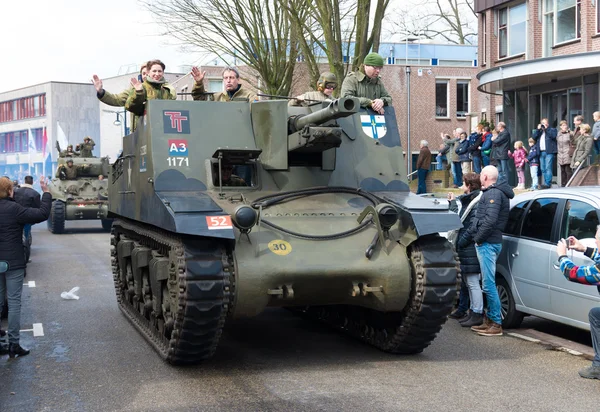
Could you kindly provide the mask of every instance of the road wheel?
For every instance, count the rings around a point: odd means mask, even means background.
[[[505,328],[518,328],[522,322],[524,317],[523,313],[515,309],[515,302],[512,291],[506,280],[501,276],[496,277],[496,286],[500,300],[501,305],[502,325]]]
[[[60,201],[54,201],[52,205],[51,212],[49,217],[47,221],[49,231],[54,234],[60,234],[64,232],[65,222],[65,204]]]

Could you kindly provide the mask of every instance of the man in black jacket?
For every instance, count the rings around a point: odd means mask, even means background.
[[[557,138],[558,133],[556,128],[549,127],[548,119],[542,119],[533,136],[540,151],[540,165],[544,181],[545,182],[541,186],[542,189],[546,189],[551,187],[553,172],[553,165],[554,159],[558,151]]]
[[[496,128],[498,135],[492,138],[491,157],[497,161],[498,175],[498,182],[508,183],[508,152],[510,149],[510,145],[511,137],[509,131],[507,130],[504,122],[499,122]]]
[[[40,195],[33,187],[33,176],[27,176],[23,179],[25,183],[20,186],[19,190],[14,192],[14,200],[19,204],[24,207],[28,208],[30,207],[39,208],[41,204],[41,199]],[[30,224],[25,224],[23,232],[25,239],[29,239],[30,234],[32,225]]]
[[[25,264],[24,250],[22,242],[23,224],[29,224],[40,223],[48,218],[51,209],[52,197],[46,185],[45,180],[40,180],[40,185],[44,193],[41,200],[40,208],[25,208],[13,200],[13,183],[8,179],[0,177],[0,294],[0,307],[4,306],[5,292],[8,298],[8,340],[9,344],[8,351],[10,357],[27,355],[29,351],[22,348],[19,343],[21,296],[22,292]]]
[[[502,233],[508,220],[510,203],[510,199],[514,197],[514,193],[511,187],[505,182],[498,182],[498,170],[493,166],[486,166],[480,175],[482,190],[482,196],[479,202],[475,219],[468,228],[467,235],[461,237],[458,242],[458,249],[467,247],[466,240],[472,238],[475,242],[477,254],[481,269],[483,290],[487,299],[487,316],[482,326],[472,326],[472,330],[483,336],[499,336],[503,335],[500,301],[495,282],[496,262],[502,248]]]

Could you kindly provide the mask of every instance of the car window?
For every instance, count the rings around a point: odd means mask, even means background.
[[[562,217],[561,237],[566,238],[569,236],[574,236],[579,239],[590,238],[594,238],[599,221],[597,211],[595,207],[585,202],[574,200],[568,200],[565,206],[565,210]]]
[[[559,199],[551,198],[535,199],[528,210],[524,219],[521,235],[523,237],[538,239],[544,241],[551,241],[551,237],[554,218],[559,201]]]
[[[525,201],[518,204],[511,209],[509,215],[508,222],[504,231],[505,234],[516,236],[519,236],[520,232],[521,224],[520,224],[528,203],[530,201]]]

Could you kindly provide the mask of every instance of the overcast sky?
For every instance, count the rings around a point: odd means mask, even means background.
[[[115,76],[128,65],[138,65],[152,58],[158,58],[165,62],[168,71],[177,72],[181,65],[196,64],[204,57],[198,54],[184,53],[175,45],[168,45],[167,39],[157,36],[159,31],[149,14],[134,0],[102,0],[98,1],[76,0],[1,0],[0,23],[0,93],[48,81],[89,82],[94,73],[103,78]]]

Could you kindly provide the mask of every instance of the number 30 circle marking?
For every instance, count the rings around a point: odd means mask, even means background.
[[[270,242],[269,241],[268,247],[273,253],[279,255],[283,256],[287,255],[292,252],[292,247],[290,243],[286,241],[277,239]]]

